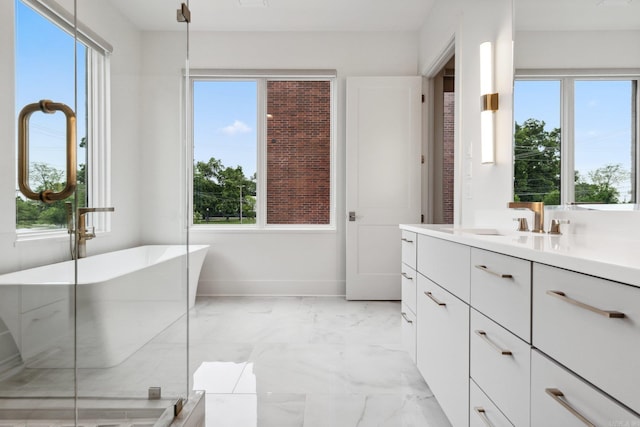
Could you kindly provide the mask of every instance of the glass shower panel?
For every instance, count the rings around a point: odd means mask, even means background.
[[[0,139],[5,154],[0,161],[2,212],[0,216],[0,364],[0,425],[23,425],[35,422],[74,423],[76,382],[75,359],[75,262],[72,257],[73,239],[70,215],[84,194],[80,189],[77,158],[82,155],[81,141],[76,136],[84,134],[85,98],[82,66],[76,67],[76,58],[85,55],[85,47],[75,39],[72,23],[62,17],[70,14],[56,3],[37,0],[12,0],[0,2],[1,49],[0,90],[3,94],[0,109],[3,113]]]
[[[87,57],[88,106],[87,135],[87,186],[89,190],[84,217],[86,258],[79,259],[77,295],[77,384],[81,423],[95,423],[95,408],[128,408],[127,414],[149,415],[148,419],[133,420],[136,424],[149,422],[160,417],[171,420],[175,405],[180,406],[187,397],[187,313],[188,309],[186,199],[183,123],[184,108],[181,102],[187,26],[175,17],[182,4],[174,0],[139,3],[126,0],[76,0],[77,22],[94,33],[93,42],[112,47],[103,52],[96,48]],[[95,170],[108,164],[106,171]],[[99,80],[106,74],[109,80]]]

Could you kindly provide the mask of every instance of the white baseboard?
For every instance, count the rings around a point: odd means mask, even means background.
[[[198,285],[197,295],[200,296],[345,296],[345,281],[200,281]]]

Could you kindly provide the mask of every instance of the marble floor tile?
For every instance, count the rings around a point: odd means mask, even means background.
[[[150,386],[162,387],[163,398],[182,396],[192,387],[206,391],[206,427],[387,427],[448,427],[449,423],[417,369],[402,347],[400,307],[398,302],[352,302],[339,297],[200,297],[189,314],[179,319],[119,365],[103,369],[79,369],[77,373],[78,391],[82,397],[144,399]],[[73,395],[73,369],[25,369],[20,373],[0,382],[0,397],[51,397]],[[187,320],[190,332],[187,339]]]

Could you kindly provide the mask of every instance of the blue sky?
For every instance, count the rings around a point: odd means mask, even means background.
[[[224,166],[231,167],[242,166],[245,177],[251,177],[256,171],[257,145],[257,83],[253,81],[194,81],[194,157],[196,161],[207,161],[212,157],[221,160]]]
[[[77,113],[77,131],[78,141],[86,135],[85,119],[86,115],[85,74],[85,47],[78,42],[78,103],[76,107],[74,88],[74,38],[52,24],[42,16],[20,2],[16,0],[17,27],[16,32],[16,117],[21,109],[26,105],[46,99],[67,104]],[[30,138],[30,162],[45,162],[65,172],[66,119],[63,113],[49,114],[34,112],[30,118],[29,134]],[[78,152],[78,163],[83,163],[84,153]]]

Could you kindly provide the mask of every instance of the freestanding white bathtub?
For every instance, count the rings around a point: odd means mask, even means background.
[[[188,284],[186,279],[187,263],[186,245],[149,245],[83,258],[78,261],[78,286],[74,288],[75,267],[73,260],[21,271],[0,276],[0,315],[14,339],[26,366],[49,368],[73,367],[74,293],[76,304],[76,324],[77,366],[81,368],[103,368],[117,365],[185,314],[194,306],[199,275],[209,245],[189,245]]]

